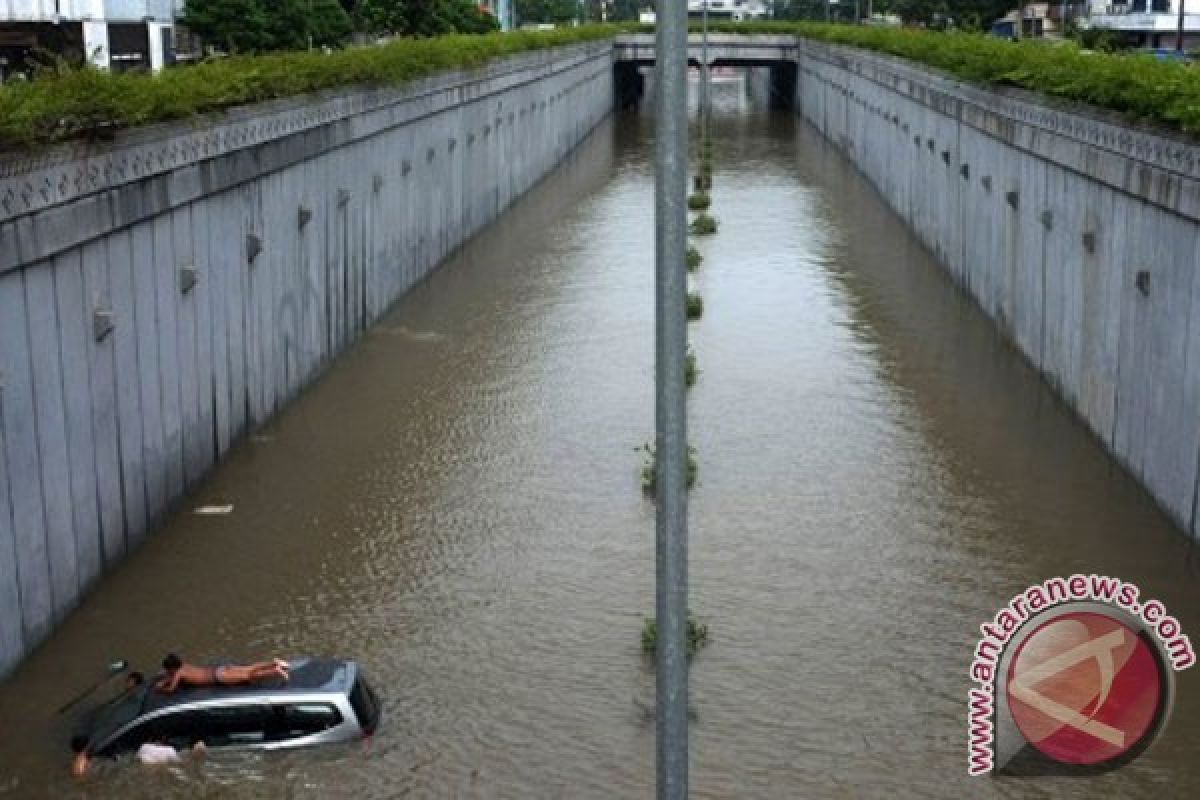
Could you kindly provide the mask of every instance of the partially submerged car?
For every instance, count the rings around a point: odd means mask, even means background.
[[[91,756],[113,757],[132,752],[147,742],[163,742],[182,749],[202,740],[208,748],[241,748],[271,750],[347,741],[369,736],[376,730],[381,714],[380,702],[355,661],[317,659],[290,660],[289,679],[246,685],[180,689],[170,694],[159,693],[148,684],[132,690],[99,711],[85,732]]]

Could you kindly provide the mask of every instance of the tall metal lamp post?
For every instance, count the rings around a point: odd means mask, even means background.
[[[656,30],[657,95],[655,148],[656,168],[656,572],[656,730],[657,796],[659,800],[685,800],[688,794],[688,745],[686,635],[687,596],[686,419],[685,396],[686,305],[686,198],[688,161],[687,112],[687,0],[659,0]]]

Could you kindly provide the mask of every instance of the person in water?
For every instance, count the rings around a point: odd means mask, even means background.
[[[143,743],[137,752],[136,757],[140,763],[148,765],[162,765],[182,762],[184,756],[190,752],[195,759],[202,759],[208,752],[203,740],[198,739],[194,741],[190,750],[178,750],[173,746],[160,739]]]
[[[275,679],[288,680],[288,663],[279,659],[246,665],[202,666],[185,663],[178,655],[171,653],[164,658],[162,665],[167,674],[155,683],[155,689],[164,693],[171,693],[182,687],[197,687],[242,685],[264,680]]]
[[[90,741],[87,736],[77,735],[72,738],[70,744],[72,750],[75,754],[71,767],[71,775],[77,778],[82,778],[86,773],[90,764]]]
[[[90,747],[90,741],[88,737],[83,735],[76,735],[71,740],[70,745],[74,755],[71,768],[71,774],[79,779],[86,774],[91,762]],[[143,673],[134,670],[126,676],[124,683],[122,694],[115,698],[112,702],[126,695],[142,686],[145,681]]]
[[[177,763],[181,761],[184,754],[190,752],[193,758],[201,759],[206,755],[207,749],[202,739],[196,739],[189,751],[179,750],[161,740],[143,743],[136,753],[137,760],[143,764],[154,765]],[[75,754],[71,767],[71,775],[76,778],[84,778],[91,764],[90,743],[88,737],[80,735],[72,738],[71,747]]]

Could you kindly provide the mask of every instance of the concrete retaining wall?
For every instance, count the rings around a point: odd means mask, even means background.
[[[1197,506],[1200,473],[1200,148],[1186,141],[1135,129],[1119,119],[1087,110],[1054,108],[1024,92],[988,91],[963,84],[899,60],[862,51],[800,41],[797,110],[843,150],[951,273],[1113,454],[1140,481],[1183,529],[1200,536]]]
[[[401,89],[337,92],[242,109],[202,120],[129,132],[104,145],[77,145],[29,156],[0,156],[0,677],[61,621],[104,570],[118,562],[239,439],[284,406],[400,295],[558,163],[612,108],[612,44],[599,42],[508,58],[482,70],[439,75]]]

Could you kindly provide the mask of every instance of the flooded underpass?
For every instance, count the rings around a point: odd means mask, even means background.
[[[255,435],[0,688],[0,794],[16,797],[648,797],[654,788],[653,666],[640,651],[641,620],[654,609],[654,510],[639,486],[640,444],[653,439],[653,134],[649,107],[607,121],[555,173],[409,295],[286,413]],[[1030,583],[1076,572],[1118,575],[1160,599],[1188,631],[1200,631],[1200,598],[1189,544],[1059,403],[835,150],[795,117],[753,104],[741,76],[724,76],[714,85],[716,157],[714,207],[721,231],[696,243],[706,259],[691,281],[704,298],[704,316],[688,326],[701,374],[689,395],[690,435],[700,467],[690,499],[690,605],[712,636],[691,664],[692,795],[699,798],[1184,797],[1200,793],[1200,682],[1181,672],[1170,726],[1148,754],[1120,771],[1090,779],[967,779],[966,674],[981,623]],[[363,663],[385,702],[383,727],[369,742],[282,754],[213,755],[203,763],[155,771],[132,763],[103,764],[81,784],[67,777],[66,724],[53,713],[115,657],[150,671],[169,649],[197,661],[314,654],[355,658]],[[233,505],[230,514],[191,514],[201,505]]]

